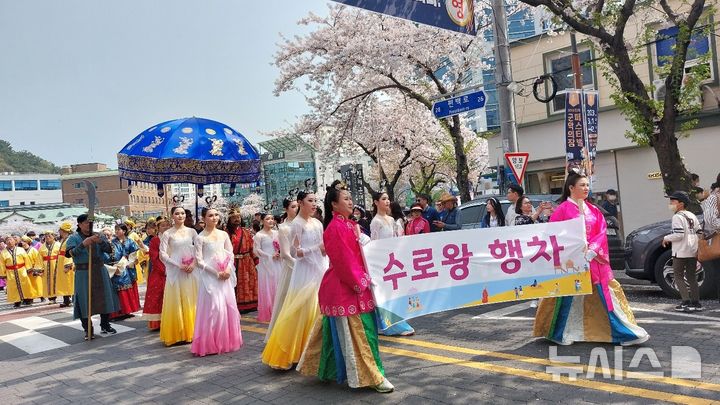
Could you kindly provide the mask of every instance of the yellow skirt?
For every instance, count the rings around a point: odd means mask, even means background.
[[[193,275],[181,275],[179,279],[172,285],[166,284],[163,297],[163,305],[160,320],[160,340],[167,346],[180,342],[192,342],[193,338],[196,312],[197,294],[197,282]]]
[[[289,291],[262,355],[262,362],[273,368],[285,370],[292,368],[294,364],[299,362],[302,353],[308,341],[309,335],[319,314],[319,310],[317,293],[318,285],[309,285],[298,291]]]

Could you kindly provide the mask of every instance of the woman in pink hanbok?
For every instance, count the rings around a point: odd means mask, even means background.
[[[257,320],[263,322],[268,322],[271,320],[274,301],[280,274],[283,269],[283,265],[280,252],[280,245],[278,239],[278,231],[274,229],[275,223],[273,215],[268,213],[262,213],[261,217],[262,229],[256,233],[253,239],[253,246],[255,255],[259,258],[259,262],[256,267],[258,280],[258,310]]]
[[[371,279],[365,267],[359,242],[361,234],[358,224],[348,218],[354,210],[350,194],[339,181],[335,181],[327,190],[325,198],[324,242],[331,265],[323,277],[318,294],[321,316],[316,320],[307,345],[297,368],[304,375],[316,376],[325,381],[334,380],[339,383],[347,382],[351,388],[370,387],[382,393],[392,392],[394,387],[384,376],[384,371],[378,348],[378,333],[374,302],[371,288]]]
[[[550,218],[551,222],[564,221],[583,216],[585,224],[587,243],[586,258],[589,262],[593,291],[591,295],[550,298],[542,299],[536,313],[533,336],[543,337],[557,344],[569,345],[575,342],[603,342],[626,346],[643,343],[650,337],[647,332],[637,324],[620,285],[614,278],[609,262],[609,252],[606,231],[607,224],[601,211],[591,203],[586,201],[589,194],[589,181],[585,175],[572,172],[567,178],[561,198],[561,203]]]
[[[205,208],[201,211],[205,224],[205,229],[197,237],[195,241],[195,257],[199,274],[197,304],[194,335],[190,351],[195,355],[200,356],[236,351],[242,346],[243,342],[241,334],[240,319],[234,288],[237,282],[236,274],[233,263],[233,248],[228,234],[216,228],[220,218],[219,212],[213,208]]]

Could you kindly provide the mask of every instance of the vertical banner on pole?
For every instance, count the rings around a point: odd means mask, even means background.
[[[587,157],[587,151],[585,139],[585,121],[583,115],[582,91],[577,89],[566,89],[565,117],[565,124],[564,128],[566,155],[566,174],[573,169],[583,170],[584,161]]]
[[[598,127],[598,107],[599,103],[597,90],[591,90],[589,91],[584,91],[583,95],[585,116],[585,125],[587,136],[587,143],[590,160],[588,164],[588,169],[587,174],[591,176],[594,174],[594,164],[597,153]]]

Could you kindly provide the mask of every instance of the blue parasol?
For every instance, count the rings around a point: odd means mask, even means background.
[[[233,191],[236,184],[258,183],[261,175],[261,165],[259,153],[247,140],[243,135],[226,125],[216,121],[193,117],[173,120],[161,123],[144,131],[123,147],[117,156],[120,177],[131,182],[143,182],[157,184],[159,194],[165,184],[178,183],[192,183],[198,185],[230,183]]]

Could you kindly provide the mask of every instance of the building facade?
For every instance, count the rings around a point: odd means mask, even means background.
[[[601,196],[609,189],[618,190],[621,207],[621,220],[626,234],[644,225],[669,218],[663,183],[655,151],[650,147],[641,147],[626,138],[625,134],[632,129],[627,119],[613,103],[610,97],[614,90],[598,71],[593,61],[597,56],[583,35],[578,35],[578,49],[582,64],[582,83],[584,89],[599,90],[599,130],[593,192],[597,196]],[[570,58],[570,39],[567,33],[549,38],[544,34],[511,43],[511,57],[515,82],[551,73],[558,83],[558,95],[546,105],[531,97],[515,97],[518,131],[518,149],[531,155],[524,182],[525,188],[530,193],[557,193],[561,191],[565,176],[565,147],[564,124],[565,89],[572,86]],[[709,63],[710,77],[702,84],[702,112],[698,115],[699,123],[687,136],[679,138],[678,145],[686,167],[700,176],[703,187],[707,188],[714,180],[720,169],[714,162],[717,157],[717,135],[720,123],[720,106],[715,95],[719,94],[716,38],[709,34],[696,39],[686,67],[699,63]],[[657,23],[657,39],[646,45],[649,60],[636,62],[635,70],[648,85],[658,78],[657,67],[663,64],[663,56],[668,56],[669,49],[667,32],[671,32],[673,27]],[[489,140],[490,162],[502,159],[501,137],[497,135]]]
[[[107,169],[107,165],[100,163],[88,163],[68,166],[62,169],[61,181],[62,185],[62,200],[67,203],[87,205],[87,196],[83,180],[90,180],[96,188],[97,204],[97,209],[107,214],[117,217],[131,217],[141,219],[166,213],[171,199],[166,192],[163,197],[158,196],[158,192],[155,185],[144,183],[133,183],[131,190],[133,192],[128,192],[128,182],[120,179],[118,170]]]
[[[314,149],[298,136],[285,136],[259,143],[261,153],[263,176],[265,183],[265,200],[272,212],[276,214],[282,213],[282,203],[285,198],[296,196],[298,191],[309,190],[316,190],[318,186],[317,179],[317,168]]]
[[[63,201],[62,196],[60,175],[56,174],[18,173],[6,172],[0,174],[0,208],[14,206],[28,206],[40,204],[59,203]]]

